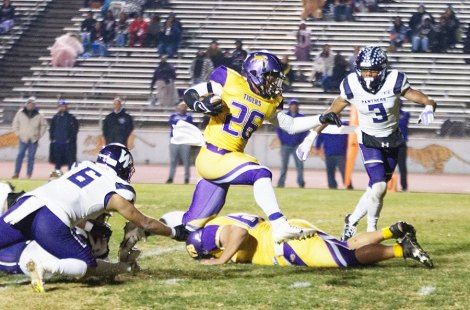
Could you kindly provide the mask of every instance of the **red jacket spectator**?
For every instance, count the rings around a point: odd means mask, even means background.
[[[129,46],[132,47],[134,46],[136,40],[138,40],[140,44],[141,47],[144,47],[145,43],[145,39],[147,35],[149,26],[147,22],[145,21],[141,15],[136,17],[132,23],[131,23],[129,28],[130,38]]]

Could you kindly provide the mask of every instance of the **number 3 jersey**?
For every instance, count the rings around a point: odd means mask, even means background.
[[[131,185],[117,176],[113,170],[105,166],[88,161],[85,161],[80,163],[61,177],[46,184],[26,194],[37,197],[42,202],[65,224],[71,227],[75,226],[80,220],[88,218],[93,218],[105,211],[105,207],[114,192],[129,201],[135,201],[135,191]]]
[[[232,262],[241,263],[251,263],[259,265],[279,265],[283,266],[290,265],[306,266],[319,268],[324,267],[344,267],[355,266],[359,264],[357,261],[353,250],[349,249],[346,242],[342,242],[327,234],[320,231],[314,236],[306,239],[298,240],[291,240],[280,245],[281,249],[276,249],[272,237],[272,231],[270,223],[257,216],[243,213],[237,213],[218,217],[208,222],[205,227],[201,237],[202,247],[215,257],[220,257],[223,249],[220,244],[219,237],[220,233],[224,226],[229,225],[239,226],[248,230],[249,236],[241,246],[237,252],[231,259]],[[310,228],[316,228],[312,224],[304,220],[296,219],[288,222],[301,227]]]
[[[386,137],[398,129],[400,105],[400,95],[411,86],[410,85],[405,74],[396,70],[390,70],[382,87],[376,94],[369,93],[362,87],[356,73],[349,74],[342,82],[340,86],[340,97],[355,106],[358,112],[359,126],[362,131],[369,135],[379,137]]]
[[[222,149],[242,153],[252,133],[260,127],[265,119],[268,120],[272,117],[283,100],[282,95],[269,100],[255,94],[251,89],[249,84],[245,78],[232,69],[221,66],[214,70],[210,78],[211,81],[221,84],[222,88],[222,94],[216,94],[221,96],[224,106],[222,112],[217,115],[210,118],[210,121],[204,132],[205,141]]]

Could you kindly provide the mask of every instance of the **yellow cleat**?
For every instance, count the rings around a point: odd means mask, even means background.
[[[45,293],[43,278],[44,271],[41,266],[32,260],[30,260],[26,265],[28,271],[30,275],[33,292],[41,293]]]

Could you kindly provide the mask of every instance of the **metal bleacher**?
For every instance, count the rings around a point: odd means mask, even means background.
[[[50,65],[50,58],[45,51],[40,66],[31,67],[32,75],[23,77],[24,86],[14,88],[12,96],[4,99],[4,104],[19,107],[26,96],[35,95],[43,112],[50,118],[56,111],[57,96],[62,96],[71,103],[72,111],[81,121],[95,124],[109,112],[112,99],[116,94],[125,98],[127,108],[141,126],[153,126],[165,123],[171,110],[148,106],[149,87],[153,71],[161,59],[154,48],[127,47],[122,48],[110,47],[108,57],[80,59],[74,68],[55,68]],[[234,49],[234,39],[241,39],[248,51],[267,50],[281,56],[287,55],[295,69],[309,76],[313,62],[294,61],[295,32],[298,28],[302,9],[299,0],[269,1],[245,1],[227,0],[213,1],[171,0],[171,8],[147,10],[145,14],[158,13],[164,20],[170,12],[174,12],[184,27],[183,47],[178,51],[178,57],[169,60],[177,69],[176,85],[180,89],[188,88],[190,82],[189,69],[191,62],[198,48],[206,48],[212,40],[216,38],[221,49]],[[467,101],[470,94],[470,84],[468,80],[470,65],[464,59],[470,59],[470,55],[463,55],[460,43],[446,54],[420,53],[410,53],[410,46],[405,44],[403,48],[389,54],[391,67],[406,72],[412,85],[432,96],[439,104],[435,123],[428,128],[435,131],[448,117],[470,123],[469,105]],[[379,13],[356,13],[354,22],[337,22],[330,20],[309,20],[306,25],[311,31],[315,48],[312,55],[327,42],[334,52],[340,52],[347,58],[355,46],[374,44],[387,48],[389,44],[389,30],[393,16],[400,16],[406,22],[422,0],[398,0],[393,3],[380,4]],[[293,83],[293,91],[285,94],[287,98],[297,97],[303,101],[302,109],[307,115],[324,111],[337,94],[324,93],[322,89],[313,87],[307,80]],[[457,0],[441,1],[426,1],[426,9],[437,18],[451,3],[463,27],[470,23],[470,2]],[[86,11],[82,9],[71,21],[70,25],[64,25],[64,31],[77,31]],[[417,120],[421,108],[417,105],[410,104],[408,109]]]
[[[21,35],[25,29],[27,29],[33,19],[35,19],[41,12],[45,10],[47,3],[52,0],[16,0],[11,2],[15,9],[15,24],[13,28],[8,32],[0,35],[0,60],[5,55],[15,42]]]

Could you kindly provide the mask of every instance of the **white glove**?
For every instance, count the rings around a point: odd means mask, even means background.
[[[301,160],[304,161],[306,160],[315,141],[318,135],[318,133],[317,132],[312,130],[298,147],[297,146],[296,153],[297,157]]]
[[[432,123],[434,119],[433,107],[430,105],[426,105],[421,113],[419,118],[418,120],[418,124],[422,123],[422,124],[426,126]]]

